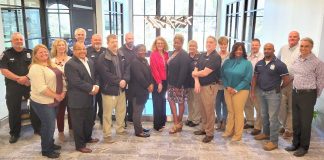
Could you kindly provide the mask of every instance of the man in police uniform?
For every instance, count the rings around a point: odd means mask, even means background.
[[[22,99],[28,99],[30,96],[30,83],[28,77],[26,76],[28,73],[28,68],[31,63],[32,57],[31,59],[32,50],[24,48],[24,38],[22,34],[17,32],[12,34],[11,39],[12,47],[3,52],[0,56],[0,68],[2,73],[5,77],[6,93],[6,102],[9,113],[9,118],[10,134],[11,136],[9,142],[12,143],[16,143],[20,135],[21,125],[21,107]],[[40,121],[31,107],[31,120],[34,131],[35,134],[39,133],[40,129]]]
[[[98,34],[94,34],[93,36],[92,34],[91,44],[92,45],[87,48],[87,58],[92,60],[95,64],[100,54],[105,53],[105,51],[108,49],[104,47],[102,47],[102,37]],[[102,125],[103,124],[102,117],[103,113],[102,104],[102,98],[100,90],[99,91],[97,95],[96,93],[94,104],[94,126],[97,112],[97,104],[98,106],[98,116],[100,120],[100,124]],[[96,81],[99,81],[98,76],[99,75],[95,75],[96,77]]]

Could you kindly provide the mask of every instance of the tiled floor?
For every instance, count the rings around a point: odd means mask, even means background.
[[[262,141],[255,141],[249,133],[249,130],[245,130],[243,138],[241,142],[231,142],[230,139],[225,139],[221,137],[221,132],[216,131],[214,140],[208,144],[201,143],[202,136],[195,136],[191,133],[196,129],[194,128],[184,127],[182,132],[170,136],[167,129],[162,132],[151,131],[151,137],[147,138],[134,137],[133,127],[130,123],[127,129],[129,134],[125,136],[115,136],[116,143],[111,144],[107,144],[102,141],[102,130],[97,122],[92,135],[100,139],[99,143],[87,145],[94,151],[91,153],[85,154],[75,151],[73,141],[69,136],[68,131],[65,131],[67,141],[63,143],[58,142],[56,132],[55,135],[56,143],[62,145],[61,155],[60,159],[81,159],[110,160],[108,159],[117,160],[168,160],[225,160],[261,160],[282,160],[297,159],[316,160],[324,159],[324,137],[318,137],[314,132],[312,137],[311,146],[308,154],[302,158],[297,158],[284,150],[285,146],[289,145],[290,140],[287,141],[280,138],[279,145],[279,149],[269,152],[262,150]],[[17,143],[13,144],[9,144],[8,125],[6,125],[0,129],[0,159],[46,159],[40,155],[40,137],[33,134],[31,127],[23,127],[21,137]],[[153,123],[145,121],[144,126],[151,129]],[[171,126],[171,123],[168,123],[167,128]]]

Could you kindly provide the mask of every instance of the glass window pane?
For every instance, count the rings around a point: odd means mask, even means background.
[[[47,4],[46,7],[52,9],[58,9],[58,7],[57,0],[47,0]]]
[[[25,6],[28,7],[34,7],[39,8],[40,7],[40,3],[39,0],[25,0],[24,3]]]
[[[4,41],[11,41],[11,34],[15,32],[19,32],[23,34],[24,36],[24,30],[22,20],[22,13],[21,9],[9,9],[11,8],[6,9],[2,8],[1,10],[3,29],[4,37]],[[17,20],[18,22],[18,27],[17,24]]]
[[[165,28],[161,28],[161,34],[160,34],[167,42],[169,49],[169,51],[172,51],[173,49],[173,41],[174,33],[174,29],[170,28],[171,27],[167,27]]]
[[[70,18],[69,14],[60,14],[60,26],[61,34],[60,34],[62,38],[71,38],[70,27]]]
[[[148,51],[151,50],[151,47],[156,37],[156,30],[153,26],[152,28],[152,25],[146,23],[145,26],[145,44],[147,48]],[[137,38],[138,37],[135,37],[135,41]]]
[[[186,17],[189,13],[189,1],[187,0],[175,0],[175,15],[181,15],[179,16],[186,15]]]
[[[145,15],[156,15],[156,0],[146,0],[145,3]],[[137,1],[136,2],[137,4]]]
[[[26,9],[25,11],[26,15],[26,19],[27,35],[26,39],[37,38],[41,38],[41,29],[40,18],[39,9]]]
[[[237,32],[237,38],[241,40],[242,40],[243,25],[243,13],[242,13],[238,15],[238,20],[237,24],[238,22],[237,27],[238,25]]]
[[[0,4],[10,5],[14,5],[21,6],[21,0],[0,0]]]
[[[198,46],[198,50],[200,51],[204,51],[205,50],[204,41],[205,37],[204,36],[204,18],[202,17],[194,17],[193,20],[193,40],[197,41]]]
[[[204,15],[205,6],[205,2],[203,1],[195,0],[194,2],[193,15],[195,16],[200,15]]]
[[[258,12],[257,10],[257,14],[254,30],[254,37],[258,37],[258,38],[262,39],[262,34],[263,36],[262,32],[263,28],[263,15],[264,17],[263,13],[264,15],[263,11],[264,12],[263,10],[259,10]]]
[[[161,2],[161,15],[174,15],[174,0],[164,0],[162,1]]]
[[[206,16],[216,16],[217,6],[217,0],[206,0]]]
[[[144,16],[133,16],[133,21],[134,25],[133,23],[134,31],[134,40],[135,44],[143,44],[144,42]]]
[[[105,26],[104,30],[107,32],[109,32],[108,34],[110,34],[110,24],[109,18],[109,14],[105,14],[104,17]]]
[[[206,17],[205,20],[205,38],[209,36],[209,35],[214,36],[216,36],[216,17]]]
[[[28,48],[32,49],[38,44],[42,44],[42,39],[31,39],[33,40],[28,40]]]
[[[258,0],[257,9],[263,9],[264,8],[265,0]]]
[[[118,35],[122,34],[121,31],[121,18],[122,18],[120,14],[118,14],[117,17],[117,33]]]
[[[49,37],[60,37],[60,33],[58,27],[59,29],[59,19],[58,14],[48,14],[48,16],[49,22],[48,20],[49,28]]]
[[[62,4],[58,4],[58,8],[61,9],[69,9],[66,5]]]
[[[251,28],[253,24],[252,22],[253,18],[253,13],[255,12],[250,12],[252,13],[248,13],[247,16],[245,32],[245,41],[251,41],[251,38],[252,28]]]

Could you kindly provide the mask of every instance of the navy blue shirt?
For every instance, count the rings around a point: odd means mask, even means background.
[[[197,62],[196,68],[197,66],[198,70],[199,71],[204,70],[205,66],[206,67],[210,69],[213,70],[210,74],[205,77],[199,77],[199,81],[202,86],[208,85],[219,81],[221,65],[221,58],[217,53],[215,49],[214,51],[207,56],[207,53],[202,53]]]
[[[267,64],[266,65],[265,59],[263,59],[257,62],[255,68],[255,74],[257,74],[257,83],[258,87],[264,91],[268,91],[278,88],[276,87],[280,87],[282,79],[282,76],[288,75],[288,70],[286,65],[276,57],[272,57],[274,58]]]

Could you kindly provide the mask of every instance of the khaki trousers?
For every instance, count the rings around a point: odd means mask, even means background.
[[[188,120],[194,122],[192,123],[199,124],[201,120],[201,118],[200,107],[202,102],[201,101],[199,94],[195,93],[193,88],[189,88],[188,90],[187,88],[188,94],[188,98],[187,102],[188,106]]]
[[[262,130],[262,127],[261,111],[260,102],[258,100],[258,98],[255,98],[255,100],[251,100],[250,93],[249,95],[244,108],[244,112],[247,120],[247,124],[252,125],[254,125],[254,129]],[[255,120],[254,113],[254,108],[256,112],[256,118]],[[255,95],[258,94],[257,91],[257,89],[254,89],[255,93]]]
[[[279,120],[281,124],[285,129],[286,130],[290,132],[293,132],[292,127],[292,92],[293,86],[291,82],[290,84],[281,90],[282,97],[281,100],[279,116]]]
[[[224,134],[229,135],[233,135],[233,138],[237,138],[239,139],[242,137],[244,124],[244,117],[243,113],[245,104],[247,99],[249,95],[249,90],[242,90],[233,95],[231,95],[226,89],[224,90],[226,105],[227,103],[227,109],[228,113],[226,127]]]
[[[116,132],[119,133],[123,132],[124,130],[124,122],[126,111],[126,101],[125,92],[119,92],[121,93],[118,96],[114,96],[102,94],[103,110],[103,136],[106,137],[111,136],[112,134],[111,130],[112,122],[112,113],[115,108],[116,126]]]
[[[202,104],[200,108],[201,115],[202,121],[201,130],[206,132],[206,135],[208,136],[212,136],[214,135],[215,111],[215,101],[218,89],[216,84],[210,84],[212,85],[201,86],[200,95],[200,99],[201,97]]]

